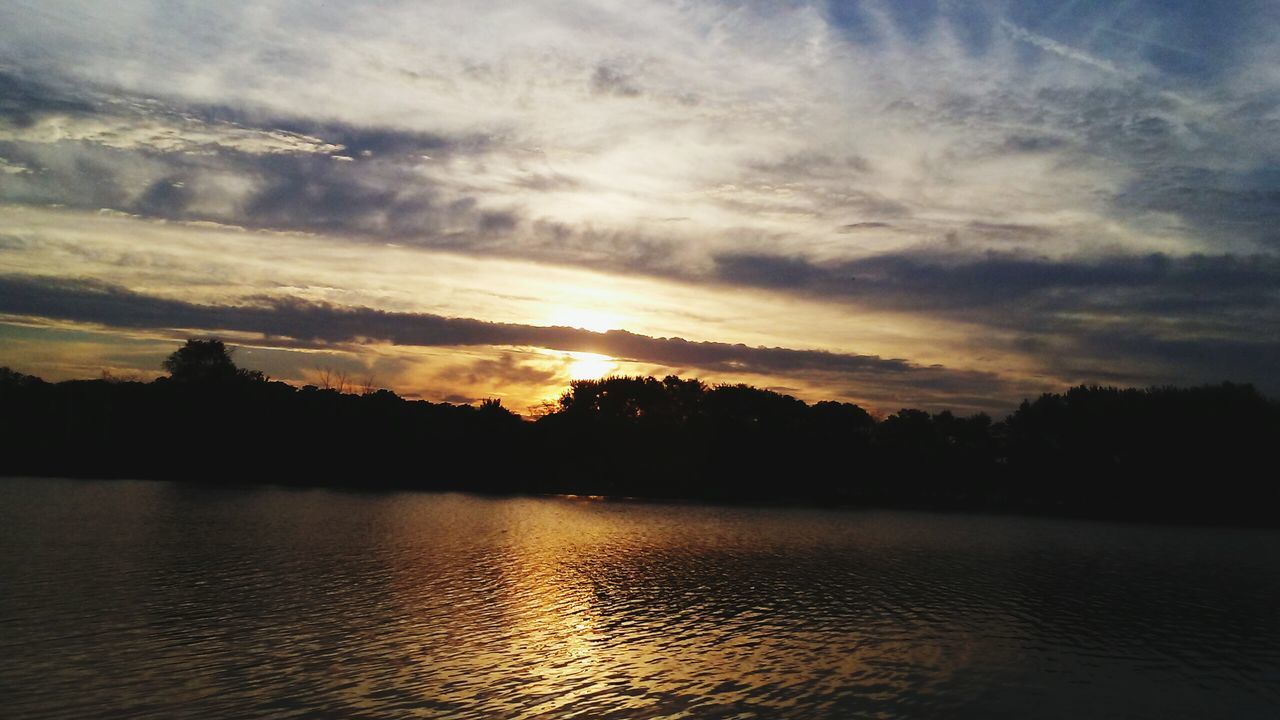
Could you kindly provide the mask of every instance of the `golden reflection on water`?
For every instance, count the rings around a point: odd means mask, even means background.
[[[483,600],[457,598],[436,609],[437,621],[450,627],[467,652],[432,658],[435,681],[425,690],[437,701],[462,704],[479,701],[498,714],[517,713],[523,717],[556,717],[590,708],[624,717],[690,713],[704,701],[717,706],[749,705],[785,709],[812,696],[838,696],[856,691],[883,700],[946,682],[970,661],[974,638],[954,629],[924,642],[907,637],[897,638],[881,617],[865,634],[856,622],[836,626],[835,619],[808,615],[812,603],[841,602],[833,587],[813,598],[811,588],[777,588],[776,578],[753,584],[755,570],[776,575],[778,557],[754,558],[752,548],[762,541],[804,547],[804,538],[743,529],[730,522],[697,539],[678,521],[639,504],[643,523],[629,516],[627,504],[591,502],[589,497],[569,496],[578,503],[552,499],[508,501],[489,522],[468,529],[484,549],[472,559],[468,595],[479,585],[488,588]],[[432,592],[449,570],[413,557],[413,567],[398,567],[399,591],[412,597]],[[423,624],[424,644],[436,643],[441,624]]]
[[[1051,711],[1063,717],[1124,717],[1116,698],[1140,697],[1152,717],[1266,716],[1280,701],[1275,689],[1280,631],[1273,623],[1280,541],[1274,535],[1203,533],[1023,519],[710,507],[584,500],[215,489],[160,483],[66,483],[0,480],[0,578],[6,652],[0,658],[6,714],[18,717],[118,716],[131,718],[328,716],[466,718],[807,717],[1022,717]]]

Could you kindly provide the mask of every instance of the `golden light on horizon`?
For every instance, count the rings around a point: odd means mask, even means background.
[[[612,357],[596,353],[580,352],[569,352],[567,354],[571,361],[569,365],[569,375],[571,380],[591,380],[600,379],[615,372],[617,368],[617,363]]]

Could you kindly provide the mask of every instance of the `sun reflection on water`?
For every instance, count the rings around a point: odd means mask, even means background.
[[[0,609],[28,608],[0,664],[8,716],[74,717],[90,706],[119,717],[221,717],[307,715],[475,718],[800,717],[1036,717],[1050,701],[1062,717],[1115,717],[1116,698],[1141,697],[1157,717],[1256,717],[1274,706],[1274,562],[1278,543],[1258,532],[1187,536],[1168,529],[1009,517],[943,516],[920,513],[740,507],[416,493],[358,495],[261,487],[241,493],[186,484],[8,480],[0,485],[0,525],[31,536],[17,562],[0,568],[22,581],[6,584]],[[101,628],[103,597],[128,610]],[[1197,684],[1169,657],[1196,659]],[[200,527],[206,546],[186,542],[192,526]],[[1088,588],[1102,562],[1109,583]],[[1195,568],[1222,569],[1196,585]]]

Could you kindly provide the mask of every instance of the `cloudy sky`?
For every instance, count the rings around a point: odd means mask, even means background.
[[[1131,385],[1247,381],[1280,396],[1280,32],[1280,2],[1141,0],[810,2],[425,2],[10,0],[0,5],[0,363],[48,378],[154,375],[179,338],[215,334],[237,345],[237,362],[294,383],[312,382],[326,368],[432,401],[499,397],[518,411],[558,395],[570,379],[612,373],[676,374],[773,387],[806,399],[838,398],[888,412],[904,406],[1004,412],[1024,396],[1084,382]]]

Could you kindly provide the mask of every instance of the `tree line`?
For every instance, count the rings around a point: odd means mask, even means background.
[[[356,489],[424,489],[511,493],[561,493],[762,503],[779,502],[1052,513],[1095,517],[1275,525],[1280,486],[1274,476],[1280,441],[1280,406],[1248,385],[1134,388],[1083,386],[1025,401],[1005,419],[906,409],[878,419],[851,402],[813,402],[746,385],[709,385],[693,378],[619,377],[574,381],[551,412],[529,423],[492,400],[476,406],[406,400],[387,390],[348,393],[312,386],[298,388],[235,366],[228,349],[218,340],[190,340],[163,363],[169,375],[150,382],[82,380],[54,383],[0,368],[0,475],[158,478],[229,483],[321,484]]]

